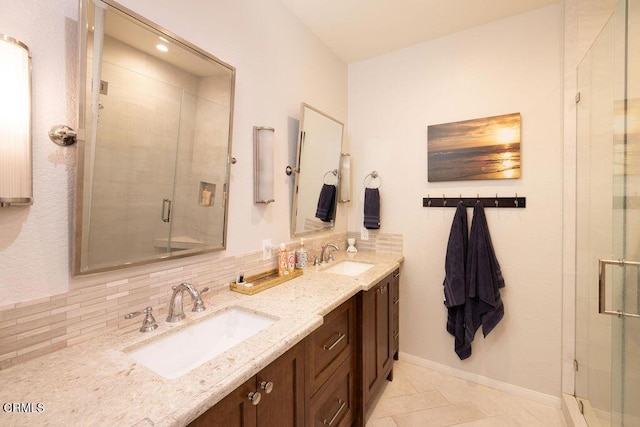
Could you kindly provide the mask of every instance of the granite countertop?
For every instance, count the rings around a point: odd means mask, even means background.
[[[0,372],[0,403],[32,403],[34,413],[16,413],[0,411],[0,425],[70,425],[179,426],[187,424],[303,339],[322,324],[322,317],[361,290],[367,290],[396,269],[403,260],[403,255],[366,252],[348,255],[343,252],[336,255],[336,262],[346,259],[376,264],[357,277],[328,273],[321,267],[308,267],[302,276],[252,296],[226,291],[202,296],[208,309],[198,314],[186,310],[187,318],[178,324],[169,324],[156,315],[159,328],[151,333],[117,332],[25,362]],[[125,351],[153,341],[174,330],[208,317],[229,306],[236,306],[280,319],[269,327],[177,379],[169,380],[136,363]],[[36,412],[37,403],[43,405],[44,411]]]

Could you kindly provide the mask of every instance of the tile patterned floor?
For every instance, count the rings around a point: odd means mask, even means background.
[[[367,427],[418,427],[441,426],[476,427],[506,427],[525,426],[564,427],[566,424],[560,409],[447,375],[400,360],[394,364],[394,382],[386,382],[385,387],[367,423]]]

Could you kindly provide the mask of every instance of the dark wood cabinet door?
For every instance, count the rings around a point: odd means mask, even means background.
[[[196,419],[188,426],[199,427],[285,427],[302,426],[304,422],[304,343],[301,342],[288,351]],[[260,398],[256,400],[256,406],[250,400],[250,393],[259,392]]]
[[[257,406],[253,406],[248,396],[248,394],[256,391],[255,376],[239,387],[188,425],[191,427],[256,427],[256,410]]]
[[[392,335],[391,326],[391,296],[391,286],[392,276],[388,276],[381,283],[379,291],[376,295],[376,318],[377,352],[376,359],[378,366],[378,371],[382,377],[386,377],[391,367],[392,360],[391,343]]]
[[[378,376],[378,367],[376,359],[377,349],[376,343],[377,339],[376,326],[376,296],[379,291],[379,287],[377,286],[368,291],[361,293],[361,311],[362,321],[361,325],[362,331],[361,353],[362,373],[362,385],[363,401],[364,407],[368,402],[372,392],[377,382]]]
[[[390,305],[391,303],[391,345],[391,353],[395,361],[398,360],[399,346],[399,298],[400,276],[400,271],[396,270],[393,274],[393,277],[391,283],[391,290],[390,294],[391,298]]]
[[[361,335],[360,360],[362,364],[361,379],[361,413],[364,417],[371,400],[379,391],[385,378],[391,380],[392,367],[394,355],[394,336],[393,288],[392,283],[394,277],[392,273],[367,292],[361,293],[360,305],[361,317]]]
[[[257,386],[262,398],[257,408],[257,427],[287,427],[302,426],[304,422],[304,379],[305,361],[304,342],[301,342],[257,374]]]
[[[391,274],[370,290],[362,294],[362,355],[361,359],[363,364],[362,381],[363,403],[366,407],[372,396],[376,394],[383,381],[390,373],[392,364],[391,328],[390,295],[390,283],[392,278]]]

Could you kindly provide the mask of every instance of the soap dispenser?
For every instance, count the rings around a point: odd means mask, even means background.
[[[307,251],[304,246],[304,238],[300,238],[300,246],[296,251],[296,268],[305,268],[307,267],[308,257]]]
[[[289,275],[288,264],[288,252],[285,243],[281,243],[279,248],[278,255],[278,275],[280,276]]]

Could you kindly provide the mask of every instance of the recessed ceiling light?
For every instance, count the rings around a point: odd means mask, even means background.
[[[168,52],[168,48],[167,46],[162,44],[159,44],[155,46],[159,51],[164,52]]]

